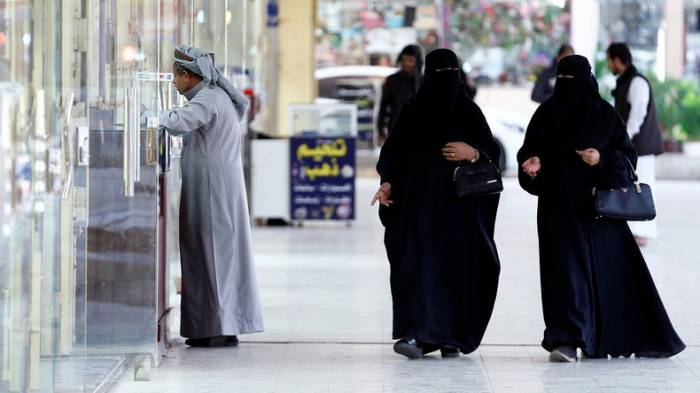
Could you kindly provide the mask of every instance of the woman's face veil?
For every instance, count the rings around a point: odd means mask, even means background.
[[[438,49],[429,53],[426,58],[425,79],[418,93],[418,98],[426,105],[438,111],[448,110],[452,108],[458,94],[462,89],[461,83],[460,64],[458,59],[455,53],[448,49]]]
[[[578,55],[564,57],[559,63],[557,69],[557,80],[554,93],[554,100],[556,104],[562,107],[563,111],[578,118],[585,116],[589,112],[591,101],[598,92],[598,87],[594,77],[591,72],[591,67],[586,58]]]

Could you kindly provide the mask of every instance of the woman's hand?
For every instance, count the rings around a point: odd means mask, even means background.
[[[541,163],[539,157],[535,156],[525,161],[522,165],[522,170],[531,178],[535,178],[538,174],[541,169]]]
[[[374,206],[378,200],[383,206],[390,207],[394,202],[389,199],[391,194],[391,183],[384,182],[380,187],[376,194],[374,196],[371,202],[371,205]]]
[[[451,142],[444,146],[442,150],[442,154],[445,159],[449,161],[471,161],[475,158],[477,154],[477,150],[471,146],[463,142]]]
[[[600,162],[600,152],[593,148],[589,148],[584,150],[576,150],[576,153],[581,157],[584,162],[590,166],[597,166]]]

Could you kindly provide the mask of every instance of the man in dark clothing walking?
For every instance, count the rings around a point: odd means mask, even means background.
[[[531,99],[536,102],[543,103],[553,95],[555,83],[557,78],[556,71],[557,66],[560,60],[565,57],[574,54],[574,50],[572,46],[565,44],[560,47],[560,48],[556,57],[551,66],[542,71],[538,77],[532,92]]]
[[[387,78],[383,86],[377,122],[377,129],[380,146],[386,140],[397,117],[401,106],[407,98],[416,93],[422,81],[422,69],[423,61],[421,48],[416,45],[408,45],[400,53],[397,60],[400,70]]]
[[[625,122],[629,136],[632,141],[638,156],[637,171],[640,181],[648,184],[653,187],[655,179],[655,156],[663,152],[661,129],[650,84],[646,78],[637,70],[632,61],[632,57],[629,47],[624,43],[612,43],[607,50],[608,64],[609,69],[618,77],[616,87],[613,93],[615,100],[615,108]],[[629,225],[639,245],[644,247],[649,239],[657,237],[657,227],[654,221],[647,222],[630,222]]]

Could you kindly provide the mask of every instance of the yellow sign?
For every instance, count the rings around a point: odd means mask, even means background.
[[[303,167],[302,169],[306,175],[304,177],[308,178],[310,181],[314,181],[318,177],[340,177],[340,167],[337,162],[337,159],[333,158],[330,164],[326,162],[320,165],[313,167]]]
[[[327,157],[337,158],[347,156],[347,147],[344,139],[337,139],[331,143],[319,145],[311,149],[307,144],[301,144],[297,150],[297,160],[301,161],[305,158],[312,157],[316,162],[320,162]]]

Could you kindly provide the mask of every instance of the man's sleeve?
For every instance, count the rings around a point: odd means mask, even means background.
[[[387,132],[385,131],[388,126],[387,122],[388,110],[393,110],[393,108],[389,108],[391,100],[390,99],[391,89],[389,85],[390,83],[388,77],[382,88],[380,103],[377,118],[377,130],[379,135],[387,136]]]
[[[186,133],[192,132],[211,122],[215,109],[215,104],[206,105],[204,97],[197,97],[181,108],[177,108],[170,111],[161,113],[160,118],[160,126],[166,128],[168,132],[174,135],[180,135]]]
[[[629,117],[627,121],[627,131],[630,138],[632,138],[639,133],[647,114],[647,110],[650,97],[650,87],[646,81],[641,77],[638,76],[633,79],[629,90],[627,99],[631,106]]]

